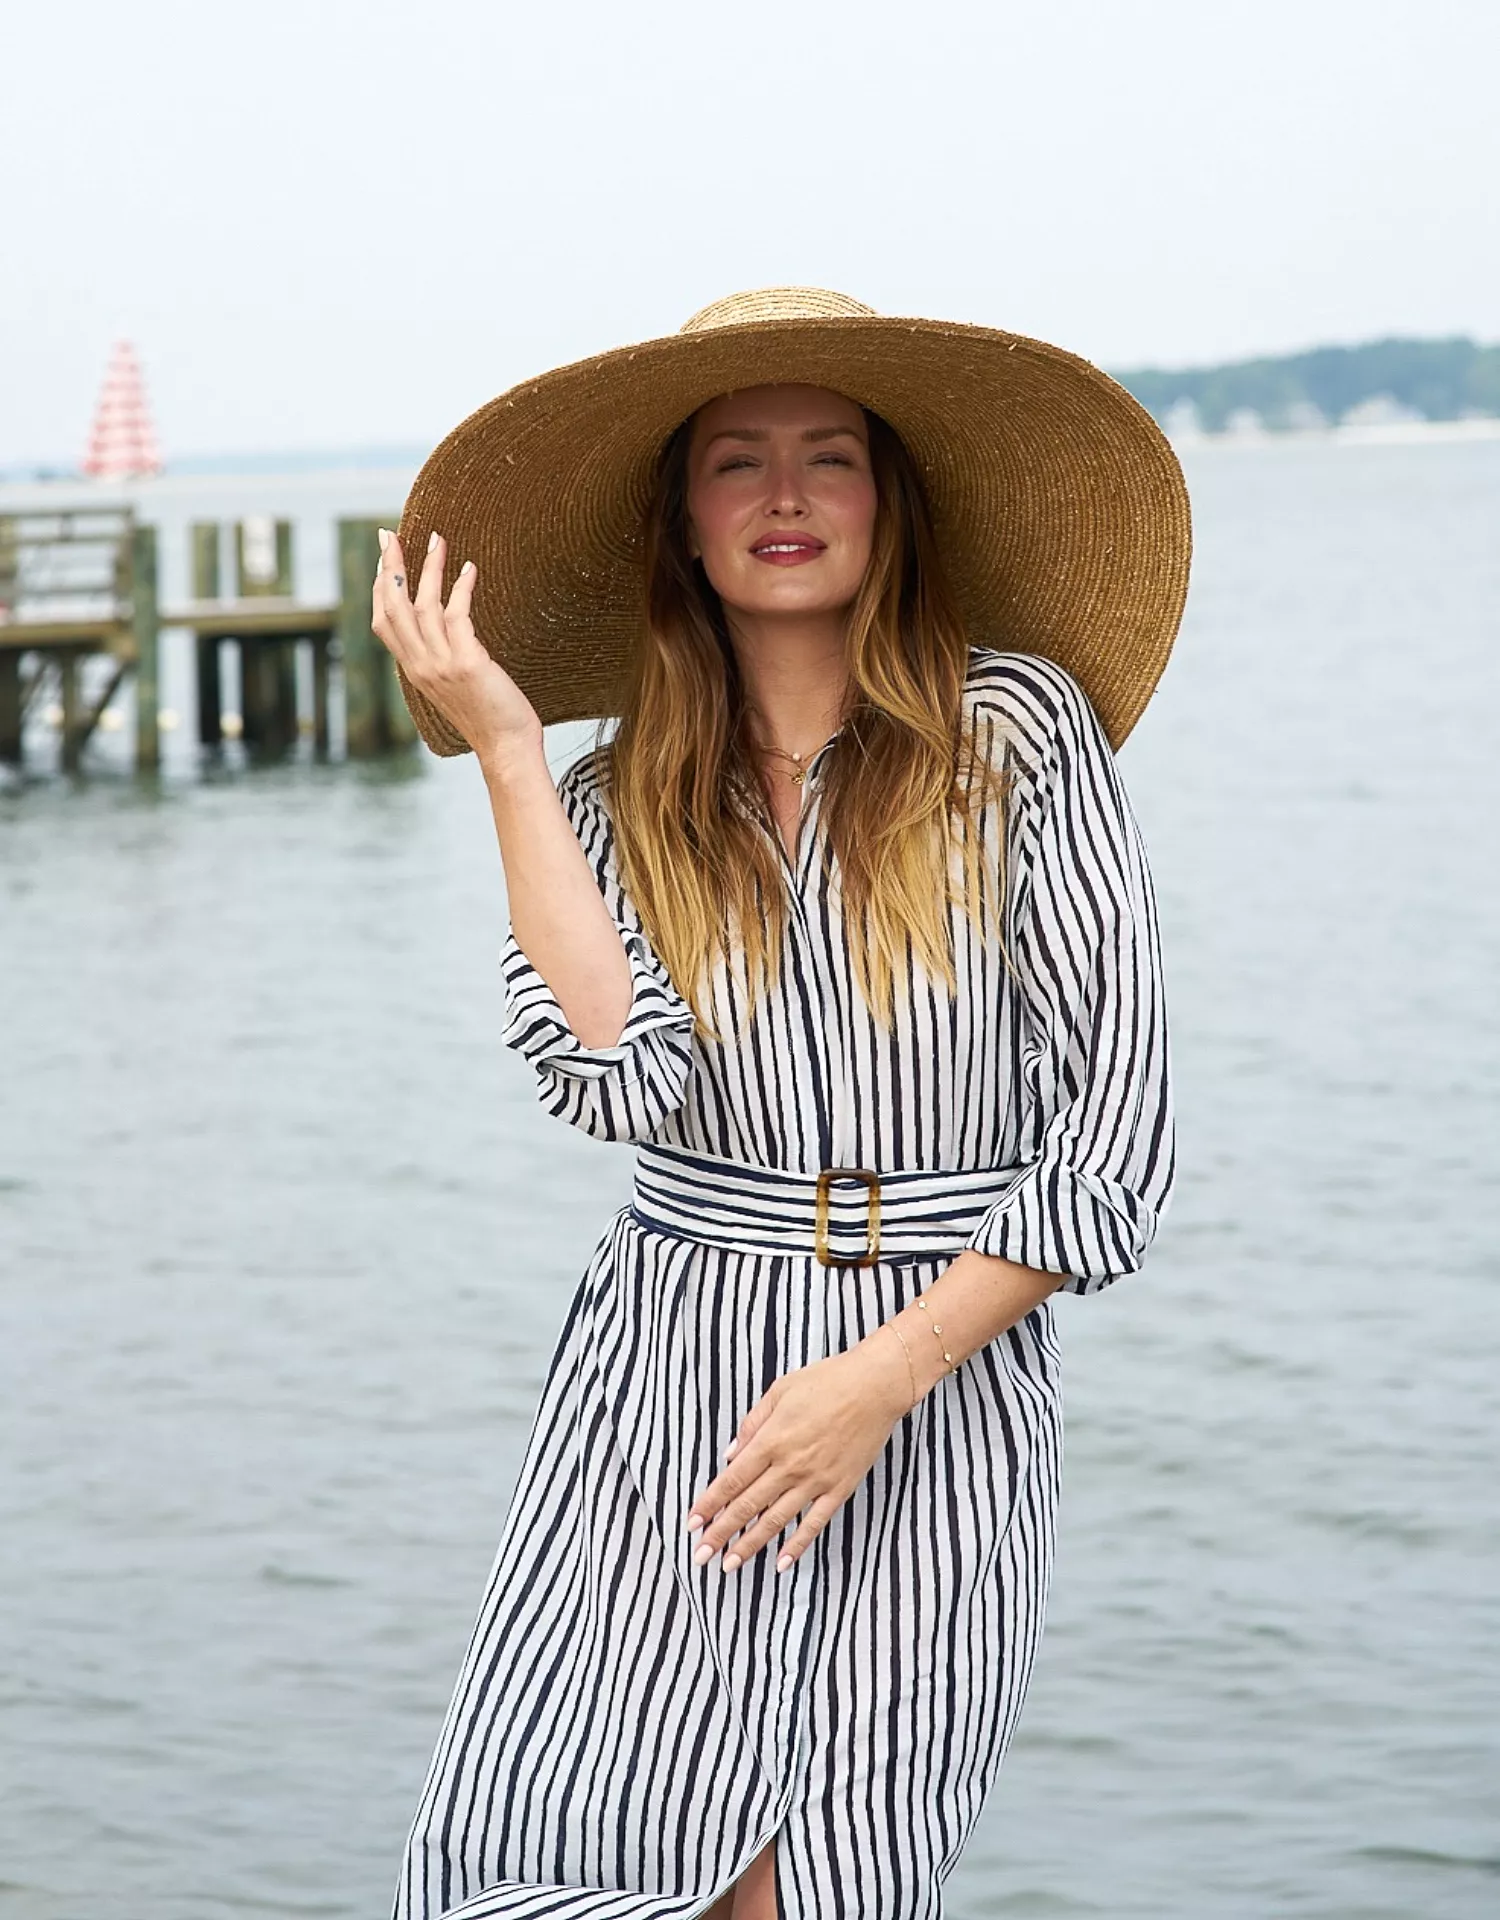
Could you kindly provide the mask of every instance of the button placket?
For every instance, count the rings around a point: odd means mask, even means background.
[[[817,837],[817,818],[820,812],[820,790],[813,776],[838,736],[836,735],[820,747],[808,763],[802,786],[795,843],[797,856],[795,866],[787,856],[778,833],[776,842],[782,853],[784,864],[793,881],[796,904],[805,922],[805,913],[802,896]]]
[[[798,856],[795,866],[787,855],[779,833],[774,834],[789,883],[792,937],[801,936],[806,973],[818,1003],[817,1040],[819,1055],[815,1071],[818,1145],[814,1168],[829,1164],[832,1152],[834,1125],[834,1058],[829,1026],[829,986],[825,978],[822,942],[813,938],[805,896],[809,868],[816,854],[820,825],[820,789],[813,776],[835,740],[830,738],[807,765],[796,839]]]

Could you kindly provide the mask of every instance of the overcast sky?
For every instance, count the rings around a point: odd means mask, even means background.
[[[674,328],[695,308],[731,290],[788,281],[836,286],[883,310],[977,321],[1053,340],[1107,366],[1195,362],[1392,333],[1500,335],[1500,3],[1488,0],[926,0],[821,0],[754,6],[711,0],[537,0],[525,7],[468,0],[35,1],[7,9],[1,65],[0,463],[78,459],[111,340],[137,343],[167,454],[433,442],[476,405],[532,371]]]

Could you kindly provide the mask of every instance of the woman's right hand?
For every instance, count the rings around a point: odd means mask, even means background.
[[[469,561],[461,569],[445,607],[440,596],[447,542],[433,533],[414,597],[408,593],[406,563],[396,533],[381,529],[382,553],[372,592],[372,630],[398,662],[407,678],[468,742],[481,760],[542,744],[542,724],[522,690],[485,649],[471,621],[471,605],[477,571]]]

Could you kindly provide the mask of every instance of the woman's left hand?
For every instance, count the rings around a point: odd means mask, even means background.
[[[731,1572],[801,1516],[801,1523],[777,1559],[778,1572],[796,1560],[870,1470],[910,1400],[908,1376],[898,1342],[888,1333],[779,1377],[746,1416],[728,1450],[732,1460],[695,1499],[685,1522],[705,1527],[693,1558],[702,1565],[737,1534],[722,1563]]]

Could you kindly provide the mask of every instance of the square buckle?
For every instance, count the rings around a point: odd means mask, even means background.
[[[880,1194],[878,1173],[864,1168],[828,1168],[820,1171],[817,1177],[815,1217],[815,1251],[817,1259],[826,1267],[864,1268],[877,1263],[879,1240]],[[828,1245],[829,1188],[834,1178],[850,1178],[862,1180],[867,1188],[866,1252],[856,1257],[830,1256]]]

